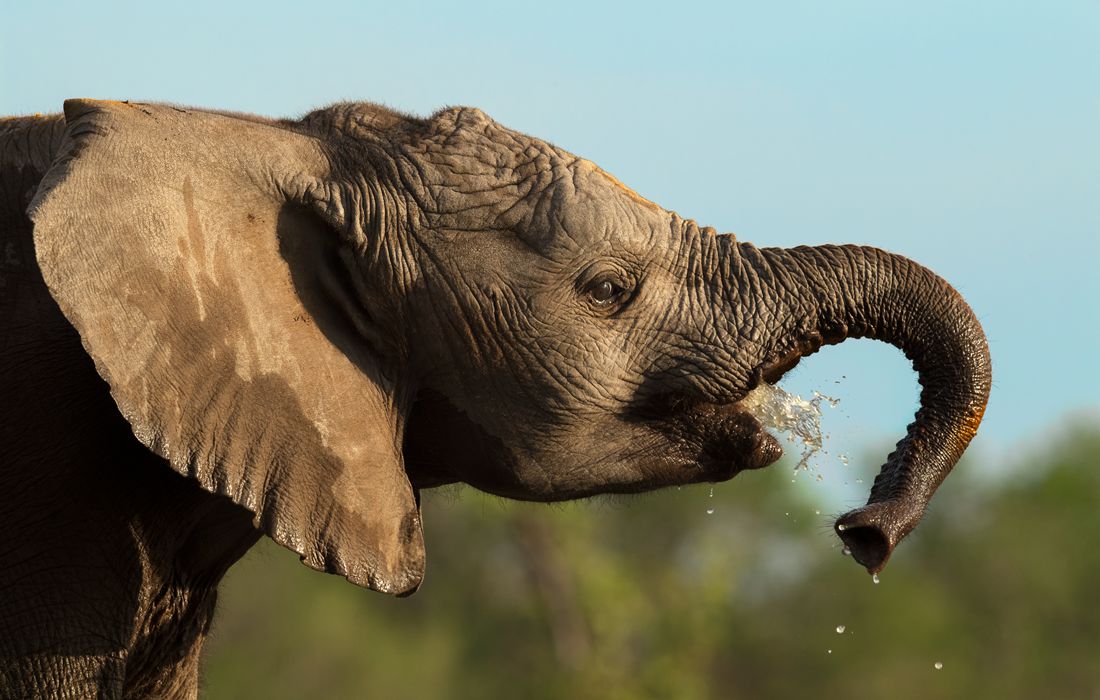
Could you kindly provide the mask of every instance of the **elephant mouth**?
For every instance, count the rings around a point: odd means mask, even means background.
[[[764,468],[778,461],[783,453],[781,445],[754,416],[737,402],[721,403],[702,401],[690,401],[683,398],[664,397],[655,402],[661,409],[651,405],[650,411],[663,414],[656,422],[658,428],[668,439],[678,457],[675,462],[690,466],[693,470],[691,481],[726,481],[743,471]]]
[[[752,414],[736,404],[701,404],[694,407],[685,417],[690,420],[699,432],[701,452],[698,462],[704,471],[718,480],[730,479],[742,471],[764,468],[778,461],[784,455],[781,445]]]
[[[732,478],[742,471],[759,469],[772,465],[783,456],[783,448],[778,440],[742,402],[751,391],[763,383],[776,384],[806,356],[814,353],[824,345],[839,342],[835,336],[812,333],[794,343],[794,347],[770,357],[749,373],[743,393],[718,400],[708,397],[679,394],[662,394],[640,404],[637,416],[654,423],[670,438],[679,457],[675,461],[701,470],[701,476],[693,481],[724,481]]]

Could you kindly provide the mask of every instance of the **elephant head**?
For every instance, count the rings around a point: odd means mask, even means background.
[[[984,335],[971,310],[946,282],[912,261],[874,248],[843,246],[760,248],[688,221],[645,199],[587,160],[498,124],[476,109],[454,107],[422,120],[368,104],[342,104],[287,122],[145,104],[68,101],[66,141],[32,208],[39,261],[47,282],[139,439],[181,472],[253,511],[256,525],[315,568],[341,573],[357,584],[395,593],[414,591],[424,571],[418,490],[458,481],[508,497],[543,501],[725,479],[775,462],[782,449],[739,402],[760,382],[775,382],[803,356],[850,337],[872,337],[900,346],[920,373],[922,407],[876,480],[867,506],[840,517],[835,528],[860,563],[876,572],[908,532],[977,429],[989,391],[990,367]]]

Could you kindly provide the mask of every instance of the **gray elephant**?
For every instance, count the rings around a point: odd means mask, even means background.
[[[142,104],[72,100],[61,115],[0,121],[0,438],[5,450],[0,469],[0,695],[48,697],[194,697],[198,659],[222,574],[263,534],[299,554],[304,564],[397,596],[415,592],[425,569],[419,490],[458,481],[511,498],[545,501],[723,480],[778,460],[781,447],[739,403],[760,382],[775,382],[807,354],[850,337],[876,338],[899,346],[915,364],[923,389],[916,418],[874,482],[868,505],[839,518],[835,530],[862,566],[878,572],[966,447],[981,419],[990,386],[990,362],[982,329],[961,297],[938,276],[905,258],[865,246],[761,248],[703,228],[646,200],[587,160],[501,126],[474,108],[449,108],[422,120],[370,104],[340,104],[291,121]]]

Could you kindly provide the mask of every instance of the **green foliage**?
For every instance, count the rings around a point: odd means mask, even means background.
[[[1100,584],[1100,548],[1095,546],[1100,505],[1100,431],[1078,429],[1046,444],[1002,479],[953,477],[914,536],[900,547],[878,586],[840,552],[830,530],[831,514],[815,514],[814,502],[826,497],[791,484],[789,466],[745,474],[708,497],[706,486],[638,497],[553,506],[509,503],[468,490],[429,494],[425,504],[430,571],[423,589],[410,599],[397,600],[355,588],[341,579],[310,572],[291,555],[266,541],[229,573],[203,674],[206,698],[565,698],[623,700],[638,698],[975,698],[1096,697],[1100,690],[1100,608],[1093,601]]]

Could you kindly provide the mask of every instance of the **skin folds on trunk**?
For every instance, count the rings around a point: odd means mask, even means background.
[[[777,326],[761,366],[760,378],[775,381],[803,356],[848,338],[873,338],[899,347],[912,362],[922,387],[917,415],[876,478],[867,505],[839,517],[834,528],[856,560],[872,572],[881,571],[897,543],[916,527],[930,498],[961,456],[981,422],[990,389],[991,367],[986,339],[977,318],[959,294],[945,280],[907,258],[869,247],[829,246],[760,249],[741,243],[735,245],[745,267],[754,271],[763,293],[773,295]]]

